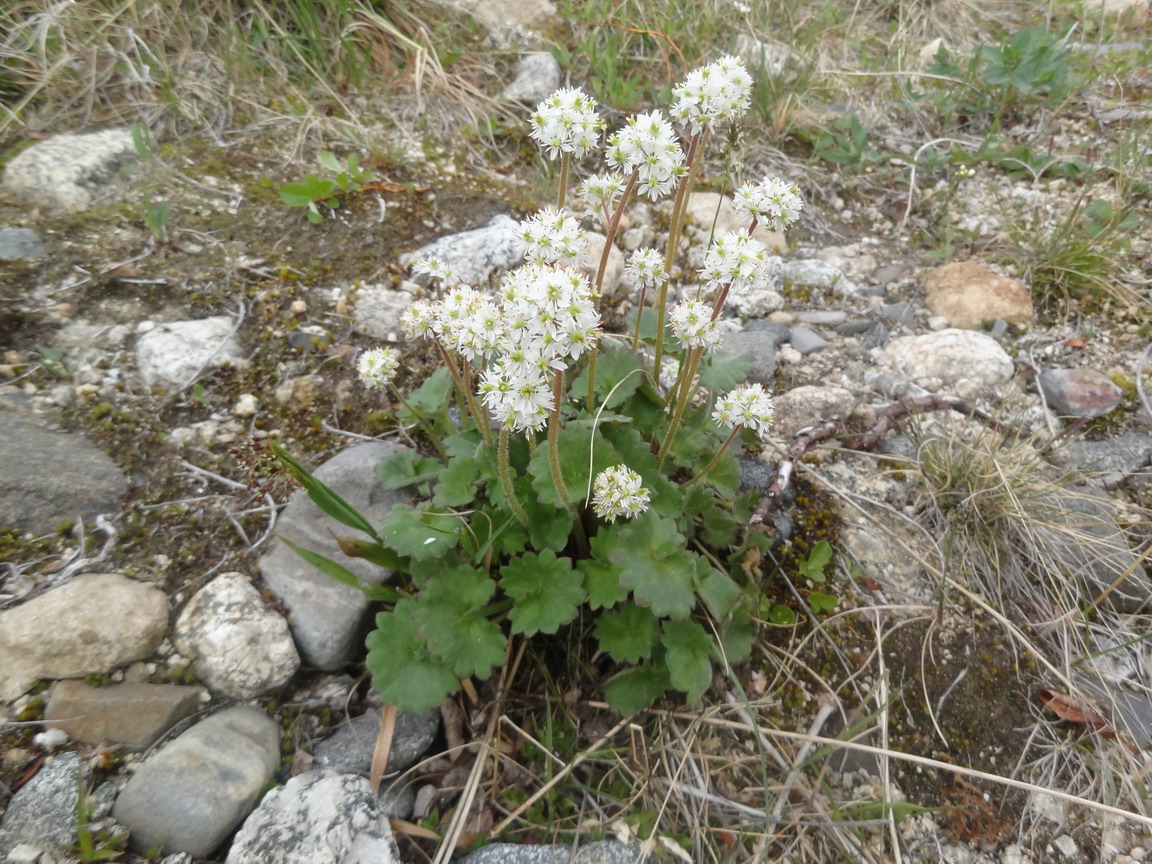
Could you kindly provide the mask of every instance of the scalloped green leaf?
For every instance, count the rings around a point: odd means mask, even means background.
[[[589,464],[591,455],[592,478],[606,468],[619,462],[619,458],[610,444],[597,432],[594,439],[592,430],[576,426],[568,426],[559,432],[557,447],[561,473],[573,502],[578,503],[584,500],[589,482]],[[549,457],[548,446],[539,446],[536,456],[531,459],[528,472],[532,479],[532,487],[537,493],[541,503],[560,507],[564,506],[555,487]]]
[[[501,577],[500,588],[515,601],[507,616],[512,623],[512,631],[529,636],[539,633],[551,634],[576,617],[585,598],[582,574],[573,568],[571,559],[557,556],[551,549],[538,553],[526,553],[500,568]]]
[[[456,546],[459,540],[459,519],[450,515],[441,515],[430,509],[419,509],[403,504],[397,504],[382,523],[381,532],[386,542],[400,554],[409,556],[416,560],[428,560],[442,557],[446,551]]]
[[[445,466],[439,460],[422,456],[414,450],[407,449],[380,460],[377,469],[377,477],[385,489],[398,489],[406,486],[419,484],[435,478]]]
[[[491,674],[492,669],[503,664],[506,640],[499,627],[485,616],[484,609],[497,586],[484,572],[469,566],[457,566],[430,578],[420,594],[412,614],[430,651],[459,677],[477,676],[483,678]]]
[[[647,607],[657,617],[686,618],[694,607],[697,576],[697,556],[682,549],[686,539],[676,531],[674,520],[657,517],[650,511],[618,530],[608,558],[621,569],[621,585],[632,591],[636,604]]]
[[[365,664],[372,677],[373,685],[387,703],[405,711],[421,712],[442,704],[445,697],[459,689],[459,679],[441,663],[430,656],[425,642],[421,639],[418,625],[413,618],[415,602],[402,598],[391,612],[380,612],[376,619],[376,629],[367,636],[366,643],[368,653]]]
[[[712,671],[711,654],[715,643],[713,637],[697,622],[690,620],[665,622],[661,641],[666,650],[665,662],[669,670],[671,686],[688,694],[692,700],[698,699],[711,682]]]
[[[659,636],[656,620],[650,611],[632,604],[625,604],[599,615],[593,632],[602,649],[618,661],[634,663],[640,660],[649,658]]]
[[[751,359],[746,355],[736,355],[719,352],[713,352],[706,357],[700,368],[699,374],[700,382],[703,386],[718,392],[727,392],[745,381],[751,365]]]
[[[667,669],[654,663],[645,663],[620,673],[604,684],[605,695],[612,709],[624,715],[634,714],[649,706],[669,688],[670,681]]]
[[[450,460],[439,474],[439,481],[434,490],[433,503],[438,506],[451,507],[461,507],[472,503],[476,496],[478,468],[475,460],[458,456]]]

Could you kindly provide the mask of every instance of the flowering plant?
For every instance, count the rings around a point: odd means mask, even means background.
[[[697,700],[711,681],[714,660],[736,662],[750,651],[761,592],[742,566],[750,548],[769,545],[770,537],[746,526],[760,498],[756,489],[740,493],[740,468],[730,446],[741,431],[753,439],[768,434],[773,402],[760,385],[742,385],[745,361],[717,353],[720,319],[727,297],[767,281],[767,252],[751,233],[760,221],[782,230],[803,206],[796,188],[774,177],[740,187],[734,199],[749,228],[719,234],[706,254],[698,285],[681,285],[684,300],[672,305],[670,287],[691,189],[713,131],[747,111],[751,79],[739,61],[728,57],[692,73],[677,89],[668,116],[681,125],[680,134],[659,110],[635,116],[607,139],[603,155],[609,171],[582,181],[579,194],[608,237],[597,272],[591,279],[575,267],[585,248],[580,222],[565,206],[574,160],[597,151],[603,126],[592,100],[579,90],[561,90],[537,106],[531,132],[549,157],[561,159],[558,203],[520,224],[526,264],[507,274],[494,295],[460,284],[444,261],[426,260],[415,267],[437,290],[408,308],[401,319],[409,339],[429,341],[444,365],[406,399],[391,383],[400,361],[393,348],[364,352],[358,366],[365,385],[390,388],[401,406],[396,414],[436,456],[409,451],[384,460],[378,478],[388,488],[411,488],[417,503],[396,507],[379,527],[370,524],[281,450],[281,456],[324,510],[370,539],[342,538],[341,549],[394,570],[398,576],[388,587],[363,586],[338,563],[298,549],[322,570],[386,603],[366,644],[375,687],[393,704],[412,711],[436,705],[468,676],[486,677],[505,662],[508,633],[531,637],[573,626],[596,640],[609,703],[623,712],[638,710],[671,688]],[[675,194],[666,249],[633,251],[625,272],[641,294],[627,334],[606,333],[599,316],[606,263],[625,209],[636,195],[656,199]],[[647,291],[654,291],[654,310],[646,312]]]

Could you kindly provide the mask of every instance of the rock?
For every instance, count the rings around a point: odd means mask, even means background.
[[[183,851],[197,858],[207,858],[245,818],[280,763],[280,725],[255,707],[236,707],[222,711],[197,724],[145,761],[120,793],[113,810],[114,819],[132,829],[132,847],[141,853],[158,847],[164,855]]]
[[[285,619],[265,606],[257,590],[242,573],[229,572],[216,577],[192,597],[177,620],[172,638],[174,646],[183,655],[192,659],[199,679],[211,688],[238,699],[250,699],[281,687],[289,681],[300,667],[300,661]]]
[[[556,14],[555,6],[548,0],[436,0],[439,4],[456,10],[465,14],[487,29],[491,30],[511,24],[517,24],[523,27],[541,31]]]
[[[40,257],[45,253],[42,241],[35,231],[25,228],[0,228],[0,260],[11,260]]]
[[[983,334],[972,331],[950,328],[931,333],[892,339],[882,352],[895,371],[925,388],[944,386],[951,388],[958,396],[970,398],[983,393],[988,389],[1011,379],[1014,369],[1012,361],[995,340]]]
[[[0,824],[0,854],[10,853],[19,844],[27,844],[42,852],[61,853],[75,843],[77,798],[79,782],[79,755],[73,752],[60,755],[47,762],[12,798]]]
[[[1141,462],[1152,448],[1152,435],[1129,431],[1110,439],[1098,441],[1077,440],[1068,443],[1065,449],[1072,463],[1082,472],[1100,473],[1125,472]],[[1137,474],[1137,482],[1149,483],[1149,469],[1145,467],[1142,478]]]
[[[854,336],[866,333],[873,329],[874,323],[872,320],[865,318],[856,318],[851,320],[847,320],[837,326],[836,331],[839,335],[846,336]]]
[[[735,40],[734,53],[743,60],[749,72],[755,77],[764,74],[786,81],[794,80],[805,65],[802,57],[794,51],[783,45],[758,39],[748,34],[738,34]]]
[[[843,246],[829,246],[821,248],[815,253],[814,258],[832,264],[849,280],[854,283],[860,284],[871,280],[878,269],[878,264],[874,256],[861,244],[856,243]]]
[[[413,301],[412,296],[405,292],[396,290],[381,284],[371,284],[361,288],[355,307],[354,316],[356,330],[377,339],[389,342],[403,338],[400,322],[402,313]]]
[[[168,684],[124,683],[95,688],[77,680],[66,680],[54,684],[45,711],[45,725],[49,728],[61,729],[74,739],[85,744],[114,743],[133,753],[145,750],[178,721],[193,714],[200,705],[200,688]]]
[[[159,325],[139,338],[136,347],[136,357],[138,369],[146,384],[153,386],[167,384],[178,387],[188,386],[198,374],[226,364],[244,368],[248,363],[233,332],[235,322],[230,316],[215,316],[203,319],[179,321]]]
[[[911,304],[906,301],[900,301],[884,306],[880,313],[883,318],[894,324],[902,324],[910,327],[915,324],[915,311]]]
[[[830,288],[840,295],[856,295],[859,291],[859,287],[848,279],[842,271],[833,264],[817,259],[802,259],[783,262],[781,275],[784,282],[795,285],[816,288]]]
[[[796,319],[804,324],[823,325],[828,326],[835,325],[839,325],[846,321],[847,315],[844,311],[834,310],[807,310],[796,313]]]
[[[746,232],[751,220],[738,213],[735,208],[731,197],[712,192],[693,192],[690,197],[685,211],[690,224],[695,230],[691,232],[702,243],[706,242],[715,228],[715,235],[725,231]],[[782,254],[787,252],[787,242],[783,235],[771,230],[761,223],[753,232],[752,237],[763,244],[770,253]]]
[[[522,54],[518,61],[516,77],[503,93],[505,99],[530,103],[537,103],[545,99],[562,86],[562,71],[558,62],[550,52]]]
[[[131,132],[126,129],[111,129],[87,134],[58,134],[37,143],[13,157],[6,167],[2,186],[4,190],[36,207],[51,211],[78,212],[119,198],[128,188],[121,170],[124,165],[136,160],[137,156]]]
[[[442,237],[412,253],[400,257],[400,264],[409,266],[426,257],[438,257],[450,267],[461,282],[480,287],[523,263],[522,245],[517,235],[518,222],[503,214],[493,217],[486,227]]]
[[[910,268],[907,264],[896,263],[883,266],[874,271],[872,275],[872,281],[881,286],[886,286],[900,279]]]
[[[0,526],[8,526],[38,535],[50,534],[63,524],[79,519],[89,521],[99,514],[110,514],[117,511],[120,497],[127,491],[128,480],[112,460],[77,434],[53,431],[34,419],[26,419],[11,411],[0,408]]]
[[[340,726],[335,733],[314,747],[315,767],[350,774],[367,774],[371,767],[374,748],[379,733],[381,720],[379,710],[372,709]],[[405,770],[422,757],[431,745],[439,728],[439,714],[436,709],[422,713],[398,712],[393,739],[385,774]]]
[[[641,864],[655,860],[650,856],[644,855],[639,844],[625,844],[614,841],[601,840],[583,844],[574,850],[570,847],[559,845],[537,845],[502,843],[492,843],[460,859],[458,864]]]
[[[310,665],[328,671],[343,666],[361,646],[369,602],[362,592],[336,582],[302,560],[287,545],[278,540],[258,563],[266,585],[288,606],[290,629],[302,658]],[[403,451],[403,446],[390,442],[359,444],[341,453],[317,469],[315,475],[334,489],[373,524],[378,526],[395,504],[407,501],[405,493],[383,489],[376,479],[376,468],[384,457]],[[344,557],[329,530],[353,534],[314,506],[302,490],[294,493],[278,522],[278,534],[300,546],[337,561],[367,583],[379,584],[387,579],[391,573],[364,560]]]
[[[1035,314],[1029,290],[1019,281],[998,275],[978,264],[970,261],[950,263],[934,269],[925,278],[925,305],[933,314],[945,318],[951,327],[974,330],[981,329],[984,323],[1002,319],[1015,325],[1031,322]]]
[[[829,343],[817,333],[805,327],[793,327],[790,334],[790,345],[802,355],[806,355],[820,351],[828,347]]]
[[[168,602],[164,591],[116,574],[84,574],[0,615],[0,701],[13,699],[25,692],[36,679],[80,677],[90,673],[107,674],[119,667],[153,654],[163,637],[168,626]]]
[[[725,334],[721,344],[721,351],[732,355],[748,357],[750,364],[746,380],[768,387],[772,385],[774,378],[776,355],[779,334],[768,331],[754,331],[744,330]]]
[[[267,794],[236,835],[226,860],[227,864],[377,864],[401,861],[387,816],[380,811],[376,796],[366,778],[326,771],[309,771],[295,777]]]
[[[1104,374],[1092,369],[1080,368],[1076,369],[1047,369],[1038,376],[1037,382],[1050,408],[1060,415],[1082,418],[1094,418],[1112,412],[1124,398],[1124,391],[1116,385]]]
[[[790,439],[801,429],[835,417],[846,418],[856,406],[856,397],[849,391],[840,387],[802,386],[774,397],[775,417],[772,428],[773,436]]]
[[[590,231],[585,233],[587,244],[586,250],[578,262],[579,269],[588,277],[590,284],[594,285],[607,237],[596,232]],[[603,296],[613,296],[622,278],[625,264],[624,254],[614,245],[610,250],[601,288]]]

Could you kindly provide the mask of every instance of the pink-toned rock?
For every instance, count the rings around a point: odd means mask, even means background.
[[[94,745],[104,742],[120,744],[129,751],[137,752],[145,750],[178,721],[194,713],[200,704],[200,688],[167,684],[126,683],[96,688],[77,680],[65,680],[54,685],[45,712],[46,726],[62,729],[72,738],[83,743]]]
[[[1080,368],[1076,369],[1053,369],[1044,371],[1038,378],[1038,384],[1050,407],[1060,415],[1082,418],[1094,418],[1109,413],[1119,405],[1125,393],[1103,373],[1090,369]]]
[[[936,268],[925,277],[925,305],[935,315],[944,317],[952,327],[973,330],[980,329],[983,323],[1000,319],[1015,324],[1029,323],[1034,315],[1034,308],[1028,289],[1017,280],[997,275],[975,262],[956,262]]]

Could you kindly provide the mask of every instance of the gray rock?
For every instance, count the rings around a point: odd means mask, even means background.
[[[845,321],[836,327],[836,331],[839,335],[850,336],[862,334],[870,330],[873,326],[873,322],[866,318],[860,318]]]
[[[79,519],[90,520],[97,515],[114,513],[119,507],[119,499],[127,491],[128,480],[111,459],[78,435],[53,431],[35,420],[24,418],[11,411],[0,408],[0,524],[39,535],[51,533],[63,523]]]
[[[426,257],[436,257],[445,262],[454,272],[460,281],[478,287],[523,263],[522,245],[517,235],[518,222],[505,215],[496,215],[485,227],[443,237],[399,259],[402,265],[409,266]]]
[[[379,798],[379,805],[381,813],[390,819],[411,820],[415,809],[416,797],[416,786],[411,777],[402,775],[395,783],[382,789]]]
[[[876,283],[882,286],[886,286],[891,283],[896,281],[909,269],[909,265],[905,264],[890,264],[880,267],[874,271],[871,278]]]
[[[460,859],[459,864],[641,864],[657,860],[643,854],[639,844],[624,844],[614,841],[596,841],[579,846],[574,853],[572,848],[560,845],[535,845],[500,843],[492,843]]]
[[[199,678],[211,688],[238,699],[249,699],[276,689],[287,683],[299,668],[300,659],[284,618],[264,605],[258,592],[243,573],[229,572],[216,577],[192,597],[183,610],[174,628],[173,643],[179,652],[193,660]]]
[[[846,278],[843,272],[832,263],[816,259],[798,259],[783,262],[781,275],[784,282],[796,285],[818,288],[832,288],[837,294],[852,295],[858,293],[858,286]]]
[[[395,290],[385,285],[375,284],[364,286],[359,293],[354,312],[355,328],[360,332],[377,339],[391,341],[392,336],[398,339],[404,338],[400,323],[401,316],[405,309],[412,304],[414,298],[407,292]]]
[[[37,207],[52,211],[79,212],[120,197],[129,188],[121,168],[137,158],[131,132],[126,129],[111,129],[100,132],[84,134],[57,134],[36,144],[16,155],[6,166],[2,185],[5,191]]]
[[[847,316],[845,312],[837,310],[805,310],[796,313],[797,320],[805,324],[822,325],[838,325],[845,321]]]
[[[0,701],[13,699],[25,692],[36,679],[80,677],[92,673],[104,674],[154,653],[168,626],[168,602],[164,591],[116,574],[85,574],[0,614]]]
[[[747,377],[748,381],[766,386],[771,384],[774,376],[778,334],[771,331],[753,331],[746,330],[729,333],[722,339],[721,352],[747,357],[751,363]]]
[[[132,847],[141,852],[159,847],[163,854],[185,852],[196,858],[207,858],[250,812],[258,796],[274,774],[280,760],[280,725],[261,711],[250,707],[236,707],[217,713],[188,730],[143,763],[124,788],[113,809],[114,819],[132,830]]]
[[[784,284],[782,260],[775,256],[768,256],[767,263],[768,280],[764,285],[730,293],[725,304],[725,313],[752,319],[765,317],[784,306],[784,299],[780,292]]]
[[[1093,369],[1077,368],[1073,369],[1049,369],[1042,372],[1036,381],[1051,409],[1062,415],[1083,418],[1094,418],[1111,412],[1119,405],[1125,393],[1104,374]]]
[[[242,367],[248,363],[233,332],[235,321],[226,315],[202,319],[172,322],[159,325],[139,338],[136,347],[137,366],[142,377],[149,387],[165,383],[179,387],[187,386],[197,374],[227,364]]]
[[[884,306],[880,313],[883,318],[895,324],[902,324],[908,326],[912,326],[915,322],[915,312],[913,306],[906,301],[899,301]]]
[[[1014,369],[1012,361],[996,341],[987,335],[968,330],[944,329],[936,332],[894,339],[884,349],[889,363],[894,371],[929,389],[929,383],[950,387],[956,395],[969,398],[982,394],[988,389],[1011,379]]]
[[[258,561],[266,585],[288,606],[290,628],[300,654],[309,665],[326,670],[339,669],[361,647],[368,610],[368,600],[361,591],[336,582],[299,558],[287,545],[277,540],[271,550]],[[405,493],[383,489],[375,477],[380,460],[405,449],[393,442],[363,443],[344,451],[316,470],[314,475],[333,488],[374,525],[379,525],[395,504],[407,501]],[[278,522],[278,534],[300,546],[339,562],[365,582],[381,584],[391,572],[363,560],[344,557],[328,529],[347,534],[355,534],[315,507],[302,490],[293,495]]]
[[[889,342],[889,329],[881,322],[877,322],[865,335],[857,349],[863,357],[867,355],[874,349],[883,347]]]
[[[79,756],[73,752],[57,756],[43,766],[32,779],[15,793],[0,824],[0,853],[7,854],[22,842],[42,851],[60,853],[75,843],[77,797],[79,780]]]
[[[741,58],[754,77],[762,71],[770,76],[785,81],[794,80],[805,65],[804,58],[791,49],[781,44],[765,41],[743,33],[736,36],[734,53]]]
[[[437,4],[455,9],[467,15],[484,27],[490,30],[510,24],[517,24],[523,27],[541,31],[556,14],[555,6],[548,0],[436,0]]]
[[[345,774],[365,774],[370,771],[375,743],[379,733],[381,720],[379,710],[371,709],[339,727],[335,733],[314,747],[315,767],[328,769]],[[439,713],[436,709],[420,713],[398,712],[393,738],[385,773],[389,774],[406,769],[423,756],[433,741],[439,727]]]
[[[1102,473],[1125,472],[1141,462],[1152,447],[1152,435],[1131,431],[1106,440],[1097,441],[1075,440],[1066,445],[1066,451],[1072,463],[1083,472]],[[1145,468],[1143,472],[1135,477],[1142,483],[1152,482],[1152,468]]]
[[[792,327],[790,337],[790,345],[802,355],[814,353],[827,348],[829,343],[817,333],[805,327]]]
[[[505,99],[532,103],[539,103],[561,87],[562,73],[559,63],[550,52],[522,54],[518,62],[516,77],[503,93]]]
[[[36,258],[44,254],[43,243],[35,231],[25,228],[0,228],[0,260],[13,260],[25,258]]]
[[[70,738],[86,744],[115,743],[132,753],[145,750],[178,721],[194,713],[200,705],[201,688],[168,684],[126,683],[94,688],[79,680],[65,680],[54,685],[45,710],[46,728],[57,728],[66,732]]]
[[[774,398],[775,416],[773,427],[773,434],[787,439],[792,437],[802,428],[828,420],[834,417],[846,418],[856,406],[856,398],[850,391],[838,387],[802,386],[791,390]]]
[[[310,771],[297,776],[267,794],[236,835],[226,860],[227,864],[387,864],[401,861],[387,816],[381,812],[374,792],[365,778],[325,771]]]

